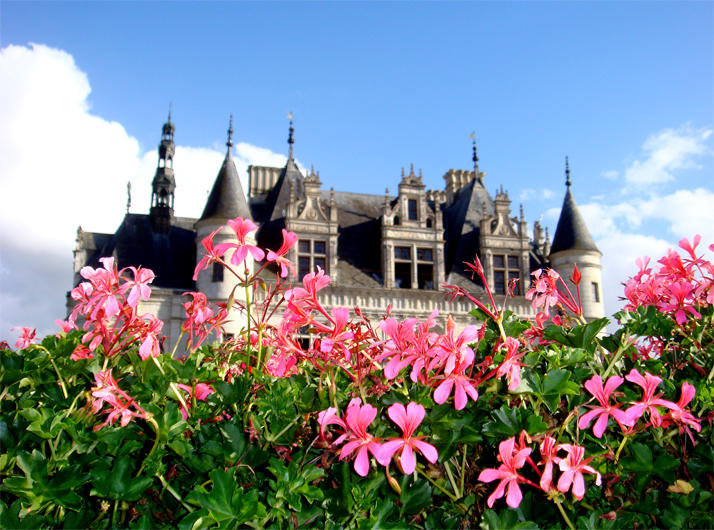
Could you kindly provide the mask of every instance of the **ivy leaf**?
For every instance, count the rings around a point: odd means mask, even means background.
[[[117,500],[130,501],[135,501],[139,499],[144,491],[152,484],[152,479],[147,477],[142,478],[134,477],[132,472],[135,459],[126,455],[119,458],[115,459],[111,468],[106,465],[99,464],[90,471],[93,485],[93,491],[100,496]]]
[[[207,492],[200,485],[187,496],[187,500],[196,500],[221,527],[229,526],[234,527],[266,516],[265,506],[259,502],[257,489],[252,489],[247,492],[237,486],[234,467],[229,471],[224,471],[219,469],[212,471],[209,475],[213,484],[211,491]]]

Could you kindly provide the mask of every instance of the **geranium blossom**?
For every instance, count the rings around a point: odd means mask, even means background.
[[[361,476],[366,476],[369,471],[369,453],[378,458],[380,446],[377,440],[366,430],[377,415],[377,409],[369,404],[361,405],[361,398],[354,398],[349,404],[346,411],[344,421],[339,417],[335,408],[329,408],[318,415],[321,437],[325,438],[325,427],[332,424],[342,427],[344,431],[331,445],[339,445],[344,443],[340,451],[339,459],[343,460],[354,453],[355,457],[353,465],[354,470]]]
[[[116,381],[113,377],[111,369],[104,371],[100,371],[95,374],[95,380],[96,386],[92,388],[92,394],[93,398],[91,406],[92,412],[96,414],[102,412],[107,414],[106,420],[101,424],[94,427],[95,431],[113,423],[119,418],[121,427],[125,426],[134,418],[149,418],[148,413],[133,400],[127,393],[120,389]],[[102,410],[106,404],[110,407],[106,410]]]
[[[695,431],[700,432],[701,430],[700,420],[693,416],[691,412],[686,408],[696,394],[696,390],[694,386],[685,381],[682,385],[679,401],[675,404],[676,408],[671,409],[668,414],[662,418],[662,427],[665,428],[672,424],[676,424],[682,434],[686,432],[694,444],[694,439],[688,427],[692,427]]]
[[[257,226],[252,220],[239,217],[232,220],[228,220],[227,225],[231,227],[235,233],[239,244],[230,244],[234,251],[230,259],[231,263],[238,266],[244,262],[249,252],[253,256],[254,260],[259,261],[263,259],[265,255],[264,251],[255,245],[246,244],[246,238],[249,233],[257,230]]]
[[[267,253],[267,261],[276,263],[280,268],[280,276],[284,278],[287,277],[289,270],[292,276],[296,276],[296,272],[291,261],[284,257],[293,246],[294,246],[298,239],[298,235],[285,229],[282,229],[283,243],[276,253],[271,250]]]
[[[11,330],[20,330],[20,335],[15,344],[15,349],[25,349],[31,344],[36,341],[36,329],[29,327],[15,327]]]
[[[520,352],[521,344],[518,340],[508,336],[500,348],[506,350],[505,358],[498,368],[496,374],[499,378],[505,376],[508,382],[508,389],[512,391],[520,385],[521,377],[520,369],[522,365],[519,361],[525,352]]]
[[[585,491],[585,486],[583,473],[596,474],[596,485],[601,485],[601,475],[592,467],[587,465],[592,459],[592,457],[584,460],[585,448],[577,445],[565,444],[561,444],[560,448],[566,451],[569,454],[564,458],[560,459],[559,464],[561,472],[557,487],[558,490],[564,493],[568,491],[572,485],[572,492],[576,499],[580,500],[584,497]]]
[[[611,405],[609,400],[615,389],[619,387],[624,381],[622,377],[618,376],[611,376],[603,386],[602,378],[598,375],[596,375],[584,383],[585,388],[590,392],[599,403],[600,407],[590,406],[591,410],[582,416],[577,424],[580,429],[585,429],[589,426],[593,419],[597,418],[593,429],[593,433],[596,438],[601,438],[607,426],[608,419],[611,415],[620,425],[629,425],[630,421],[626,413],[618,408],[619,404]]]
[[[515,436],[500,443],[498,459],[502,464],[496,469],[490,468],[482,470],[477,480],[484,482],[491,482],[495,480],[500,480],[496,488],[488,498],[487,503],[488,507],[493,507],[494,501],[506,495],[506,501],[509,507],[516,508],[519,506],[522,499],[522,493],[520,489],[519,482],[523,482],[527,481],[523,477],[519,475],[517,470],[524,466],[527,458],[531,452],[530,448],[525,447],[514,450],[515,444]]]
[[[661,382],[661,378],[646,372],[644,376],[639,373],[636,369],[632,369],[624,378],[634,383],[643,388],[643,396],[641,400],[635,403],[625,411],[629,425],[633,425],[646,411],[649,412],[650,422],[654,427],[660,427],[662,419],[656,406],[663,406],[670,409],[678,409],[677,405],[667,400],[661,399],[661,394],[655,395],[655,391]]]
[[[469,397],[475,402],[478,398],[478,391],[473,387],[471,379],[464,372],[472,365],[474,357],[474,353],[470,348],[465,353],[462,358],[458,360],[452,371],[447,374],[446,371],[442,382],[435,389],[433,399],[438,404],[443,404],[451,394],[454,389],[454,406],[456,410],[462,410],[466,406]]]
[[[416,468],[416,459],[414,451],[421,453],[430,463],[435,463],[438,458],[437,449],[432,445],[413,435],[425,416],[424,406],[410,401],[406,408],[401,403],[395,403],[389,407],[387,413],[391,420],[399,426],[402,431],[402,437],[387,440],[381,447],[377,459],[379,463],[386,466],[390,461],[395,453],[400,452],[397,458],[402,471],[406,474],[412,474]]]

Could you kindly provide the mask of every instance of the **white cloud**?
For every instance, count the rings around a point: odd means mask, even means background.
[[[602,172],[601,176],[606,179],[609,180],[616,180],[619,176],[619,172],[615,170],[607,170]]]
[[[545,200],[552,199],[555,195],[555,191],[548,189],[541,189],[525,188],[520,192],[519,196],[519,200],[525,201],[535,199],[541,200]]]
[[[15,326],[34,326],[43,334],[54,331],[54,319],[65,317],[65,293],[72,285],[72,255],[77,227],[81,225],[84,230],[113,233],[126,212],[126,181],[132,182],[132,212],[146,213],[149,207],[152,180],[157,162],[156,148],[141,154],[138,141],[118,123],[108,121],[91,113],[88,99],[91,89],[89,81],[67,52],[32,43],[29,47],[10,46],[0,49],[0,183],[4,200],[0,215],[0,340],[14,341],[9,328]],[[176,215],[190,217],[199,217],[226,152],[204,148],[177,146],[174,165],[177,180]],[[285,157],[261,148],[242,143],[237,145],[235,160],[243,185],[247,190],[247,165],[285,164]]]
[[[699,167],[695,160],[696,157],[712,151],[708,141],[712,134],[712,130],[707,128],[694,128],[689,125],[685,125],[677,129],[668,129],[652,135],[647,138],[642,146],[645,156],[643,160],[636,160],[623,172],[628,191],[637,187],[665,183],[674,179],[673,171]]]

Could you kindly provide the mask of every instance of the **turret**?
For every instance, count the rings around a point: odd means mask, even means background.
[[[221,226],[225,227],[213,237],[214,246],[223,243],[236,243],[237,239],[233,230],[225,226],[228,220],[240,217],[244,219],[251,219],[251,215],[231,152],[233,130],[232,115],[228,131],[227,153],[213,185],[203,212],[196,224],[197,263],[203,257],[205,250],[201,242],[206,237]],[[218,264],[214,264],[206,270],[200,272],[197,281],[197,289],[214,301],[225,301],[229,296],[236,282],[235,278]],[[251,272],[253,268],[252,257],[249,252],[247,259],[240,267],[238,272],[242,273],[246,267]],[[253,233],[246,238],[246,243],[252,245],[256,244]],[[224,259],[230,259],[230,252]]]
[[[152,182],[152,193],[150,213],[150,220],[154,232],[162,234],[168,233],[174,215],[174,204],[175,182],[173,166],[173,159],[175,151],[174,138],[174,125],[171,121],[171,113],[170,109],[167,121],[162,128],[162,135],[158,150],[158,162],[154,178]]]
[[[581,273],[580,294],[583,314],[586,319],[591,320],[605,316],[602,295],[602,268],[600,260],[602,255],[593,240],[572,194],[569,163],[566,156],[566,192],[556,230],[550,250],[550,260],[552,268],[556,270],[566,282],[575,297],[575,287],[570,281],[575,264]]]

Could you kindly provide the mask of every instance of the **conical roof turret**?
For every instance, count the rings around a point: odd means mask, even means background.
[[[566,156],[566,192],[557,226],[550,251],[550,255],[562,251],[570,250],[593,251],[601,253],[594,242],[575,200],[571,192],[571,186],[569,162]]]
[[[252,218],[231,152],[233,129],[233,119],[231,115],[228,132],[227,151],[226,156],[215,180],[202,215],[199,221],[212,220],[219,220],[223,222],[237,217]]]

